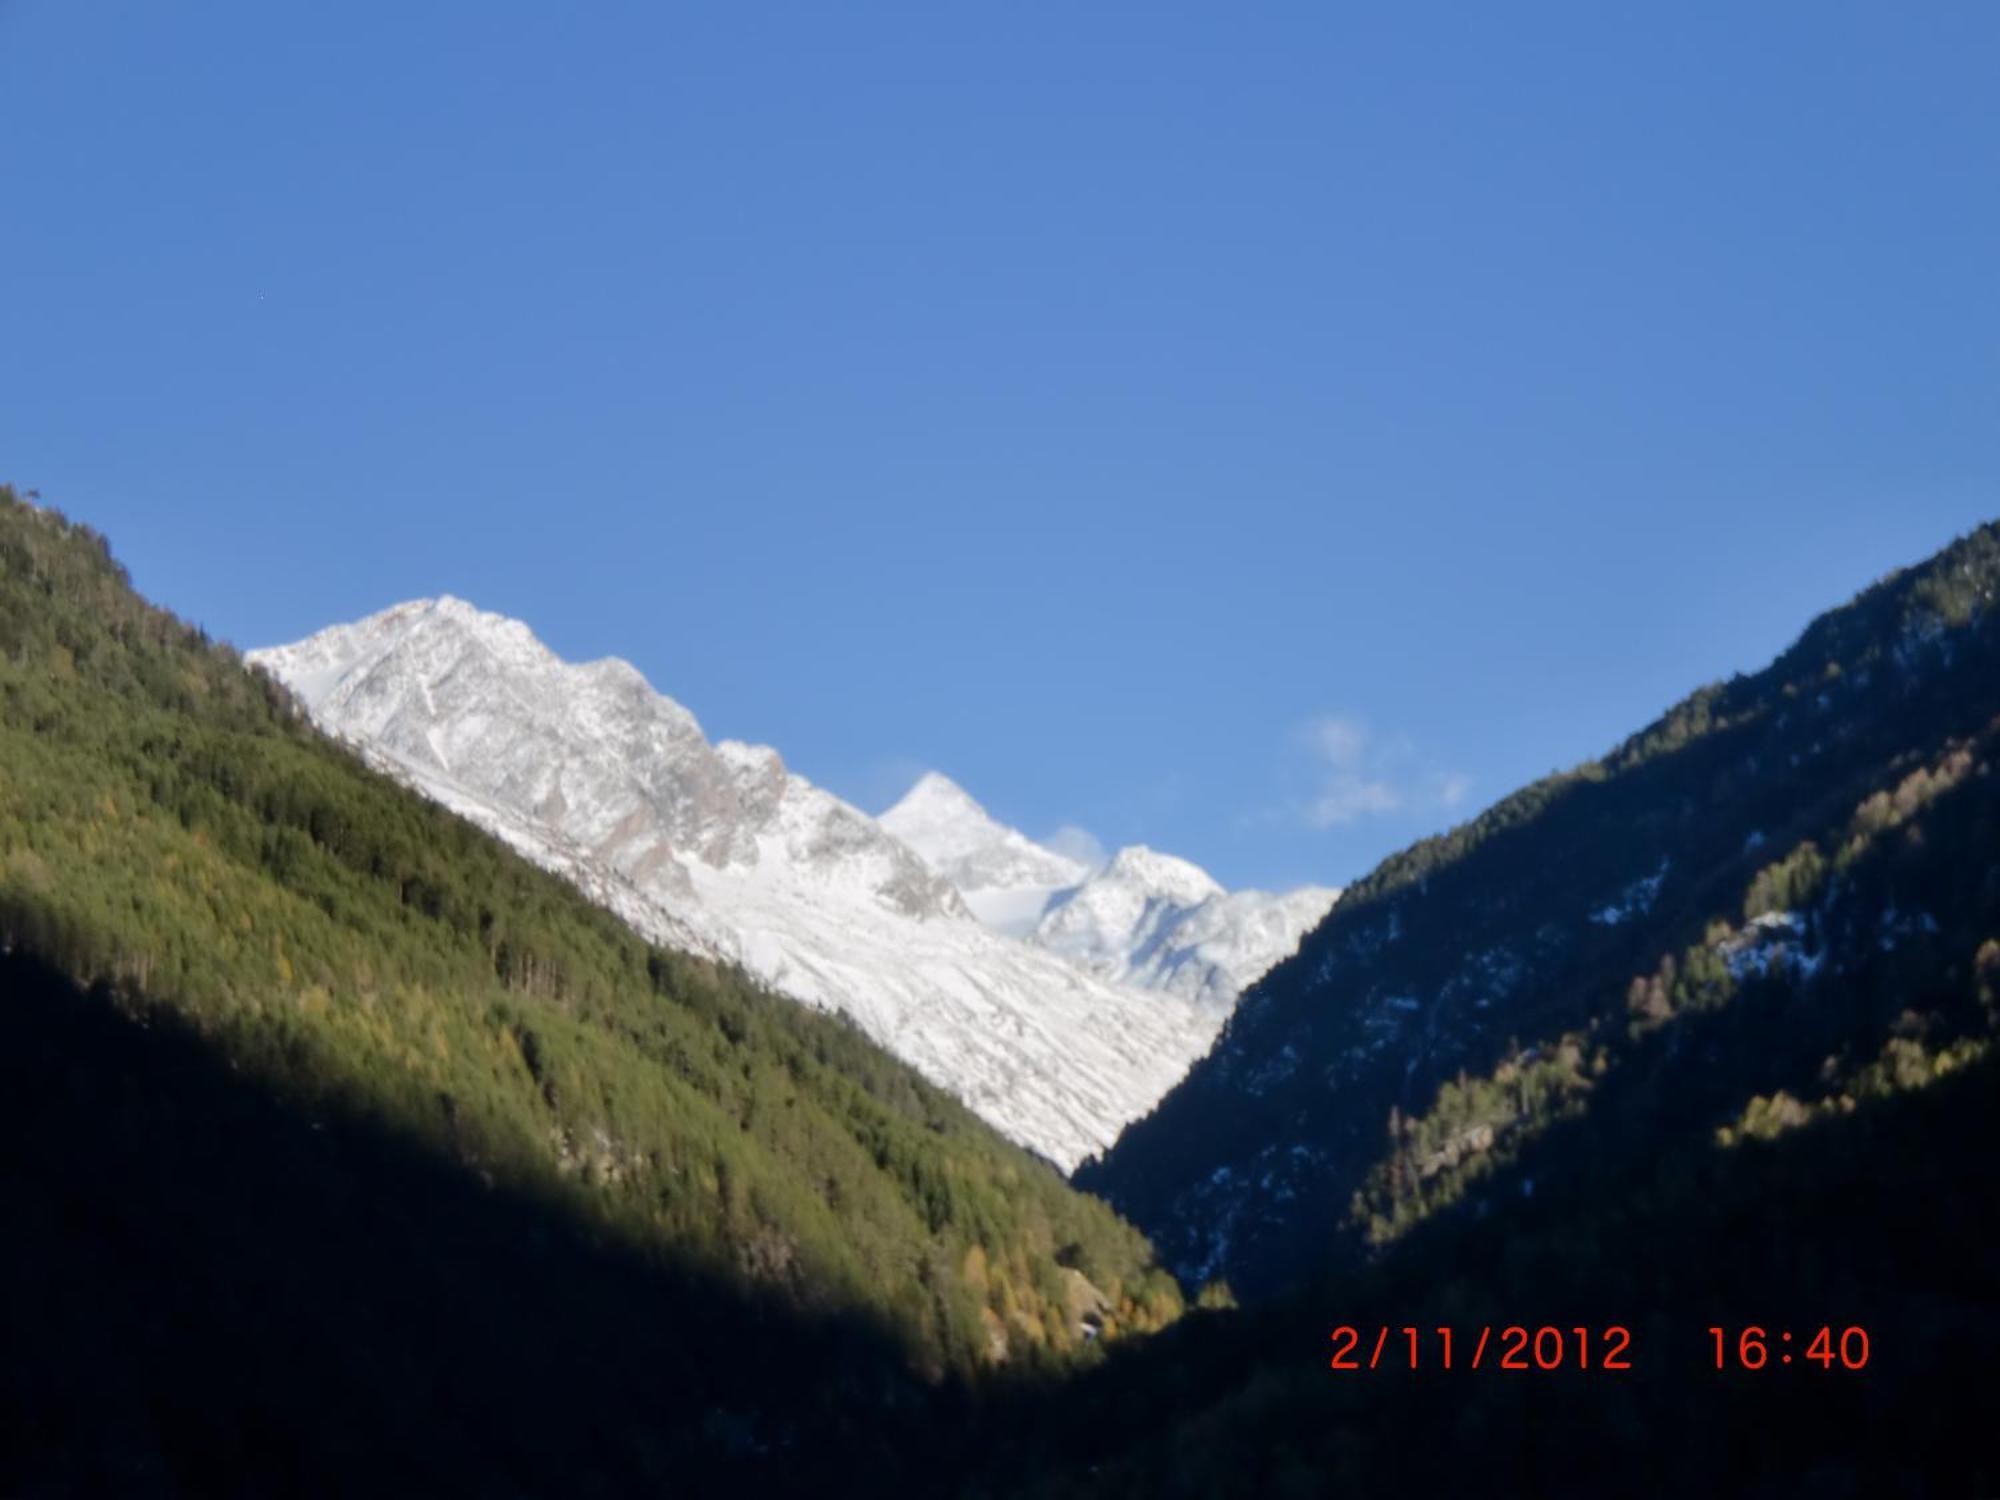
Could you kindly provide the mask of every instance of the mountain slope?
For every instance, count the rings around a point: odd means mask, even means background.
[[[842,1021],[770,995],[728,967],[659,948],[468,823],[379,774],[305,722],[278,686],[134,594],[99,538],[0,489],[0,942],[9,1085],[8,1246],[32,1267],[0,1300],[0,1345],[48,1350],[76,1385],[6,1386],[58,1427],[0,1425],[0,1489],[17,1437],[68,1451],[138,1452],[178,1473],[261,1461],[259,1443],[302,1440],[286,1390],[329,1393],[313,1440],[334,1442],[344,1401],[366,1405],[385,1442],[407,1443],[425,1411],[453,1407],[454,1361],[486,1351],[468,1389],[542,1385],[537,1349],[582,1359],[592,1343],[532,1322],[571,1309],[617,1349],[630,1388],[576,1375],[606,1403],[551,1437],[524,1410],[503,1445],[594,1442],[592,1462],[640,1476],[683,1441],[710,1453],[777,1443],[820,1388],[875,1411],[950,1373],[1055,1357],[1173,1315],[1178,1297],[1138,1234]],[[256,1259],[257,1199],[228,1204],[217,1152],[257,1183],[311,1183],[408,1254],[407,1280],[373,1252],[357,1284],[338,1271],[312,1192],[271,1188],[298,1232],[238,1280],[226,1266]],[[230,1378],[227,1414],[174,1391],[175,1330],[282,1351],[265,1326],[297,1329],[322,1369]],[[44,1307],[65,1259],[133,1297],[145,1326],[71,1346]],[[539,1261],[552,1273],[613,1262],[635,1302],[627,1320],[656,1338],[641,1351],[587,1289],[568,1299],[514,1286]],[[147,1222],[149,1161],[202,1180],[203,1202],[238,1229]],[[445,1324],[474,1342],[459,1350],[428,1341]],[[777,1371],[797,1354],[814,1374],[803,1383]],[[135,1343],[159,1363],[120,1374]],[[204,1423],[237,1423],[219,1452]],[[197,1291],[224,1328],[193,1314]]]
[[[1213,1015],[1225,1015],[1244,987],[1296,949],[1298,939],[1321,919],[1340,893],[1327,887],[1304,887],[1278,896],[1252,890],[1227,892],[1204,871],[1184,860],[1135,845],[1122,849],[1099,870],[1034,843],[996,820],[950,779],[932,771],[878,820],[956,887],[983,922],[1069,960],[1103,981],[1165,993],[1195,1003]]]
[[[2000,896],[1990,804],[1995,713],[2000,713],[2000,532],[1990,526],[1815,622],[1771,668],[1697,693],[1602,760],[1526,788],[1463,827],[1394,857],[1350,890],[1298,952],[1245,997],[1212,1054],[1104,1158],[1077,1174],[1151,1232],[1180,1272],[1260,1296],[1376,1254],[1430,1220],[1488,1214],[1509,1195],[1547,1193],[1594,1161],[1643,1159],[1677,1141],[1763,1133],[1840,1106],[1841,1098],[1950,1067],[1984,1049],[1991,1019],[1973,979],[2000,930]]]
[[[408,604],[249,658],[290,685],[321,726],[364,747],[402,779],[584,886],[657,941],[689,945],[733,963],[791,997],[850,1015],[863,1030],[1009,1135],[1066,1168],[1103,1145],[1170,1086],[1211,1041],[1219,1018],[1176,999],[1118,987],[980,925],[953,886],[867,816],[790,772],[770,748],[708,743],[693,716],[619,661],[564,664],[519,623],[444,598]]]

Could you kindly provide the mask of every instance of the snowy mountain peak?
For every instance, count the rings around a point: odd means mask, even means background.
[[[921,777],[902,799],[879,818],[880,825],[913,850],[960,892],[976,916],[1000,932],[1019,937],[1031,932],[1052,895],[1077,883],[1089,872],[1085,865],[1034,842],[996,819],[950,778],[932,770]]]
[[[1039,845],[993,818],[984,807],[958,784],[941,772],[929,771],[923,774],[900,801],[880,816],[879,821],[932,862],[946,863],[965,859],[1000,844],[1034,857],[1053,872],[1074,878],[1085,872],[1081,865]]]
[[[1186,860],[1156,851],[1144,845],[1129,845],[1118,850],[1106,868],[1092,877],[1092,883],[1102,886],[1121,882],[1143,891],[1151,896],[1168,898],[1181,905],[1190,906],[1227,893],[1206,871]]]
[[[352,628],[361,632],[377,626],[376,633],[386,639],[399,631],[424,630],[453,635],[484,648],[510,663],[553,669],[564,665],[539,641],[524,622],[480,608],[455,596],[446,594],[430,600],[421,600],[390,608]]]
[[[955,823],[992,823],[990,815],[964,788],[943,773],[933,770],[924,772],[885,817],[920,818],[943,825]]]

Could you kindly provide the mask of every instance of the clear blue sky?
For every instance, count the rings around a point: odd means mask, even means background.
[[[1538,774],[1598,752],[1698,683],[1764,662],[1816,612],[2000,510],[2000,7],[1972,4],[1389,5],[250,3],[167,5],[0,0],[0,473],[107,532],[148,593],[242,645],[280,642],[404,598],[448,591],[526,619],[565,656],[626,655],[719,734],[776,743],[796,768],[874,810],[920,766],[941,767],[1030,833],[1069,823],[1193,856],[1232,884],[1343,879]]]

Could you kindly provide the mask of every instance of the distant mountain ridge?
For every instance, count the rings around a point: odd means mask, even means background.
[[[791,772],[770,748],[707,741],[693,715],[620,660],[564,664],[521,623],[449,598],[404,604],[247,658],[287,683],[323,727],[361,746],[408,782],[581,885],[651,936],[736,963],[783,994],[850,1015],[870,1036],[958,1096],[996,1127],[1065,1168],[1103,1145],[1172,1084],[1210,1042],[1221,1016],[1180,998],[1113,983],[980,924],[955,886],[870,817]]]
[[[1277,895],[1257,890],[1226,891],[1195,866],[1139,845],[1121,850],[1108,865],[1053,901],[1038,923],[1032,940],[1106,978],[1185,997],[1226,1015],[1246,987],[1296,950],[1302,937],[1320,923],[1341,896],[1337,889],[1310,885]]]
[[[1047,848],[992,818],[968,793],[940,773],[930,772],[878,820],[956,886],[968,905],[987,924],[1066,958],[1101,979],[1178,996],[1221,1016],[1228,1012],[1245,986],[1295,950],[1301,937],[1321,920],[1339,896],[1336,889],[1309,885],[1277,896],[1254,890],[1228,892],[1198,865],[1138,844],[1121,849],[1100,869]]]

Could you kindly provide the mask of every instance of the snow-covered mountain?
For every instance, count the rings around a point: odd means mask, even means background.
[[[1068,1169],[1149,1108],[1210,1044],[1222,1016],[1183,998],[1116,983],[982,924],[956,886],[878,822],[786,769],[776,750],[730,742],[710,745],[693,716],[620,660],[566,665],[519,623],[446,598],[407,604],[248,658],[289,685],[320,726],[355,743],[385,768],[567,877],[653,938],[736,962],[781,992],[849,1015],[874,1039],[962,1098],[994,1126]],[[1030,844],[1006,879],[1076,874]]]
[[[1106,867],[1051,903],[1032,935],[1032,941],[1079,964],[1102,978],[1174,994],[1226,1015],[1241,992],[1277,962],[1295,952],[1303,935],[1318,925],[1338,898],[1338,889],[1310,886],[1277,895],[1257,890],[1225,891],[1196,866],[1139,845],[1121,850]]]
[[[1225,1016],[1243,989],[1296,948],[1301,937],[1324,917],[1339,894],[1334,888],[1307,887],[1278,895],[1252,890],[1228,892],[1203,870],[1187,861],[1137,845],[1123,849],[1097,870],[1033,842],[990,816],[969,794],[941,774],[931,772],[878,820],[957,888],[976,915],[998,930],[1019,935],[1108,981],[1166,992]]]
[[[978,802],[945,775],[929,771],[892,807],[878,818],[881,825],[914,851],[959,891],[974,914],[996,930],[1022,937],[1032,934],[1052,898],[1081,884],[1091,873],[1089,866],[1029,840],[1025,835],[994,820]]]

